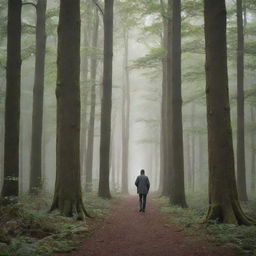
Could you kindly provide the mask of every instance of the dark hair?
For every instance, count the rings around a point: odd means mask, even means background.
[[[139,172],[142,174],[140,175],[145,174],[145,170],[143,169]]]

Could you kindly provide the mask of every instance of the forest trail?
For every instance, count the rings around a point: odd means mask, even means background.
[[[166,215],[161,213],[157,206],[153,201],[152,197],[148,197],[147,208],[145,213],[138,212],[138,200],[137,196],[128,196],[119,198],[118,203],[114,204],[108,217],[104,220],[90,237],[84,241],[81,247],[71,253],[61,254],[63,256],[145,256],[231,256],[237,255],[230,249],[221,247],[217,247],[205,241],[199,241],[190,236],[186,235],[175,226],[167,224]]]

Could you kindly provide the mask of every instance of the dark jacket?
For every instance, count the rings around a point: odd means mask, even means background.
[[[135,184],[137,187],[137,193],[140,194],[147,194],[149,190],[150,186],[150,183],[148,177],[144,175],[139,175],[136,180],[135,183]]]

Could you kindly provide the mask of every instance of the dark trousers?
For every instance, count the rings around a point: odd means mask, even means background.
[[[139,202],[140,210],[143,210],[144,211],[146,206],[146,202],[147,194],[139,194]]]

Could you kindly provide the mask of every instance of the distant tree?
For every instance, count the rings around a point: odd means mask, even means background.
[[[80,175],[80,82],[80,0],[62,0],[60,3],[60,9],[58,31],[58,50],[57,73],[57,84],[56,88],[57,108],[57,133],[56,156],[56,181],[53,202],[50,210],[59,209],[62,215],[70,217],[77,213],[79,218],[83,218],[83,213],[87,214],[83,205],[82,199]]]
[[[97,59],[96,52],[95,54],[91,59],[91,103],[90,116],[88,132],[88,143],[86,153],[86,191],[91,193],[92,189],[92,177],[93,169],[92,171],[93,165],[93,159],[94,137],[94,129],[95,117],[96,97],[96,93],[95,89],[96,85],[96,79],[97,63]],[[92,46],[95,50],[96,49],[98,44],[98,35],[99,21],[99,17],[97,9],[95,9],[94,19],[94,23],[92,39]]]
[[[43,108],[44,86],[45,62],[46,36],[45,28],[46,16],[46,10],[47,0],[38,0],[36,6],[36,15],[37,19],[36,24],[36,51],[34,83],[33,98],[33,105],[32,128],[31,156],[30,185],[30,193],[37,193],[41,187],[42,183],[42,178],[41,180],[42,172],[42,139],[43,117]]]
[[[242,201],[247,201],[246,180],[245,154],[244,128],[244,40],[243,17],[243,0],[236,0],[237,22],[237,184],[239,199]]]
[[[128,63],[129,53],[129,30],[126,26],[124,29],[124,63],[123,61],[124,69],[124,85],[122,95],[122,183],[121,192],[124,194],[128,194],[128,178],[129,156],[129,146],[130,128],[129,130],[130,124],[130,79]]]
[[[234,159],[231,124],[230,117],[230,110],[228,86],[227,59],[226,32],[226,11],[225,0],[204,0],[205,37],[206,53],[206,87],[207,109],[208,133],[209,173],[209,208],[207,216],[207,220],[218,220],[218,222],[251,225],[254,221],[245,215],[241,208],[238,198],[235,176],[234,165]]]
[[[21,70],[21,9],[22,5],[21,0],[8,0],[8,14],[7,37],[7,56],[6,79],[6,89],[5,112],[5,131],[4,154],[4,182],[1,197],[18,196],[19,186],[19,142],[20,110],[20,92]]]
[[[112,70],[113,48],[113,4],[114,0],[105,0],[104,17],[104,52],[103,75],[103,88],[102,92],[101,113],[101,128],[100,132],[101,136],[100,141],[100,174],[98,195],[103,198],[109,198],[111,197],[109,185],[109,179],[110,157],[110,149],[111,127],[111,117],[112,95]]]

